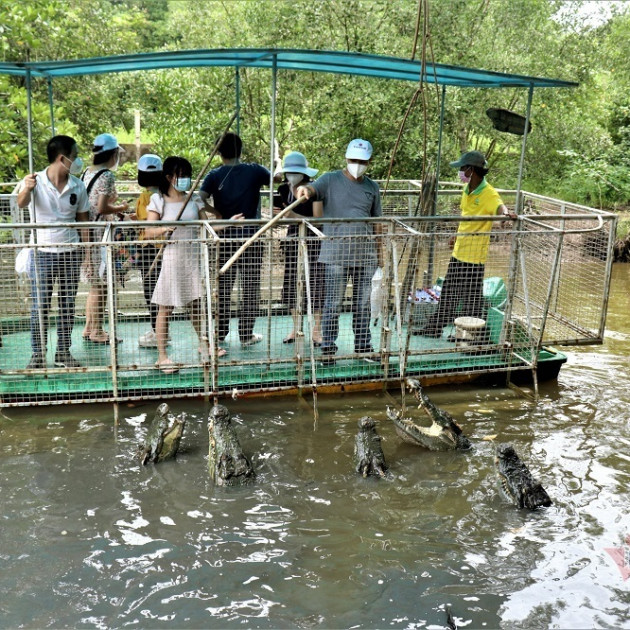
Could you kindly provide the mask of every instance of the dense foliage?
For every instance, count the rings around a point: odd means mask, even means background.
[[[625,51],[630,34],[630,7],[614,4],[612,16],[593,25],[577,10],[581,4],[550,0],[451,0],[429,2],[427,56],[436,62],[580,81],[580,88],[535,91],[532,120],[534,129],[528,141],[525,188],[607,208],[629,204],[630,194],[630,59]],[[419,0],[269,0],[262,2],[231,0],[182,1],[152,0],[28,0],[0,5],[0,51],[5,61],[98,56],[165,49],[259,47],[333,49],[411,57],[416,40],[416,58],[421,54],[423,38],[415,39]],[[54,82],[56,131],[77,136],[86,157],[92,137],[104,131],[133,130],[133,110],[141,110],[143,132],[150,135],[159,154],[185,154],[199,168],[235,104],[235,71],[231,68],[183,69],[60,79]],[[402,120],[418,86],[392,81],[284,71],[278,77],[277,133],[279,154],[301,149],[321,171],[341,165],[344,145],[354,136],[368,137],[376,147],[372,176],[385,177]],[[450,89],[447,93],[441,177],[453,178],[446,162],[464,149],[477,148],[489,154],[495,184],[515,186],[521,138],[496,132],[484,112],[490,106],[525,112],[527,90]],[[440,94],[427,85],[418,97],[405,126],[392,171],[394,178],[420,178],[424,167],[435,167]],[[28,169],[26,138],[26,95],[20,80],[0,75],[0,179],[6,181],[23,175]],[[270,72],[256,69],[241,69],[241,128],[247,159],[270,163]],[[33,105],[36,166],[41,168],[50,124],[46,82],[35,80]]]

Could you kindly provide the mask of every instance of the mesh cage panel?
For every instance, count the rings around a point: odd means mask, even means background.
[[[456,215],[461,190],[439,191],[436,216],[427,216],[417,184],[397,182],[383,197],[383,219],[349,221],[339,237],[325,236],[333,220],[279,221],[225,268],[249,236],[265,223],[195,222],[178,225],[171,241],[145,238],[145,222],[93,223],[91,241],[53,253],[38,238],[25,268],[16,273],[16,259],[33,231],[11,195],[0,196],[4,222],[0,227],[0,333],[0,402],[1,406],[266,393],[280,391],[362,387],[407,377],[458,378],[536,368],[543,343],[598,343],[603,334],[616,217],[535,195],[523,194],[521,219],[513,222],[492,221],[488,232],[474,236],[487,242],[487,262],[480,267],[453,264],[453,238],[462,219]],[[501,193],[512,208],[515,195]],[[37,226],[39,235],[50,227]],[[263,214],[269,198],[263,196]]]

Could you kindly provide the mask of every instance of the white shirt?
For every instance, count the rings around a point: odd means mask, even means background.
[[[37,183],[31,194],[31,199],[29,206],[30,221],[39,224],[71,223],[77,221],[76,214],[89,211],[89,202],[85,186],[82,181],[73,175],[69,175],[66,185],[61,194],[47,176],[47,169],[37,173]],[[51,245],[69,243],[80,243],[80,237],[76,228],[70,227],[60,227],[48,229],[37,229],[37,243],[41,245]],[[67,251],[69,248],[59,247],[47,247],[46,252],[58,252]]]

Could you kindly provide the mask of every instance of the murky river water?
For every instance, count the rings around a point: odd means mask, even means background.
[[[616,266],[605,346],[573,349],[557,383],[543,385],[537,406],[503,388],[431,388],[431,399],[454,415],[475,444],[472,453],[431,453],[400,442],[383,413],[387,402],[381,395],[320,397],[320,421],[314,429],[311,406],[289,399],[229,403],[244,450],[251,455],[259,476],[254,486],[240,489],[215,489],[208,476],[206,410],[200,402],[172,402],[171,409],[190,413],[178,460],[140,468],[132,456],[146,429],[141,420],[155,411],[155,404],[122,409],[119,431],[114,432],[111,406],[72,406],[24,411],[9,409],[0,421],[0,627],[284,628],[303,627],[348,628],[444,628],[448,604],[460,628],[561,628],[630,627],[630,520],[628,516],[630,468],[630,316],[630,267]],[[511,442],[554,500],[553,507],[534,512],[516,509],[498,497],[490,443],[481,438],[497,434],[497,440]],[[385,481],[363,480],[354,473],[353,448],[358,418],[366,413],[375,417],[393,478]]]

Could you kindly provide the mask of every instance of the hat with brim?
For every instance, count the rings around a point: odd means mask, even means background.
[[[360,138],[352,140],[348,145],[345,155],[345,159],[351,159],[367,161],[372,157],[373,148],[370,142]]]
[[[140,157],[137,164],[137,167],[139,171],[155,172],[163,170],[163,166],[162,161],[160,157],[154,154],[145,154]]]
[[[309,177],[314,177],[319,172],[318,169],[309,168],[306,158],[302,153],[294,151],[286,155],[283,162],[282,172],[287,173],[300,173],[308,176]]]
[[[114,135],[107,133],[98,135],[94,140],[93,147],[93,152],[95,155],[109,150],[118,149],[122,152],[126,152],[124,148],[119,145],[117,139]]]
[[[478,151],[470,151],[462,154],[458,161],[450,162],[450,166],[454,168],[460,168],[464,166],[472,166],[486,169],[488,168],[488,164],[484,155]]]

